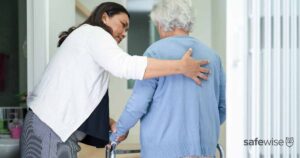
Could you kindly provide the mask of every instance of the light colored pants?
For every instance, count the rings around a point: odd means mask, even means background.
[[[21,152],[21,158],[77,158],[77,154],[80,150],[80,146],[78,145],[78,141],[84,138],[84,134],[81,132],[74,132],[66,142],[62,142],[60,138],[44,123],[31,111],[28,111],[24,122],[21,139],[20,143],[21,147],[20,146]]]

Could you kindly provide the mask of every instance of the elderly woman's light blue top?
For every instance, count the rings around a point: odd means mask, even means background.
[[[212,50],[194,38],[187,36],[174,36],[157,41],[148,48],[145,53],[146,56],[161,59],[180,59],[189,48],[193,49],[192,57],[196,59],[206,59],[210,61],[207,66],[210,70],[209,79],[206,81],[202,81],[202,86],[196,85],[194,81],[182,75],[175,75],[145,80],[136,82],[131,96],[117,124],[117,132],[111,136],[111,140],[115,140],[117,136],[123,135],[140,120],[141,122],[141,154],[142,158],[177,158],[187,156],[215,156],[216,148],[218,141],[220,128],[220,124],[224,122],[226,113],[225,94],[225,78],[221,62],[219,56]]]

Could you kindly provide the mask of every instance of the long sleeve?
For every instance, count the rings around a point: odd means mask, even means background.
[[[122,78],[131,79],[139,79],[139,80],[143,79],[144,75],[147,65],[147,58],[139,56],[132,56],[123,51],[117,44],[110,34],[98,27],[94,27],[89,33],[89,35],[87,39],[87,43],[90,55],[92,56],[96,63],[115,76]]]
[[[218,107],[219,111],[220,123],[221,124],[225,121],[226,117],[226,83],[225,74],[223,68],[221,64],[221,61],[220,63],[220,90],[219,103]]]
[[[129,99],[127,104],[117,123],[117,132],[112,134],[110,138],[111,141],[117,140],[115,139],[119,136],[120,136],[124,135],[127,131],[135,125],[144,114],[146,114],[149,107],[152,101],[153,96],[157,87],[158,78],[152,78],[154,79],[149,79],[140,81],[136,81],[134,86],[132,95]],[[146,56],[149,53],[145,53]]]
[[[117,132],[113,134],[112,134],[110,139],[111,141],[116,140],[117,137],[120,136],[124,135],[128,130],[134,126],[143,115],[147,113],[147,110],[152,100],[157,84],[157,79],[147,79],[149,80],[137,81],[136,82],[133,91],[133,93],[130,98],[122,114],[117,123]]]

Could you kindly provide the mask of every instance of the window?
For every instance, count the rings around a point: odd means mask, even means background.
[[[9,1],[0,1],[0,44],[0,103],[0,107],[7,106],[19,106],[20,102],[25,101],[20,99],[20,95],[25,95],[27,88],[27,70],[26,47],[26,1],[11,0]]]

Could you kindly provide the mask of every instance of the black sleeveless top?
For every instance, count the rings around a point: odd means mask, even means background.
[[[87,135],[86,136],[81,142],[85,144],[94,146],[98,148],[105,147],[109,142],[109,132],[110,128],[109,123],[109,101],[108,90],[96,108],[88,118],[78,129],[79,131],[83,132]]]

